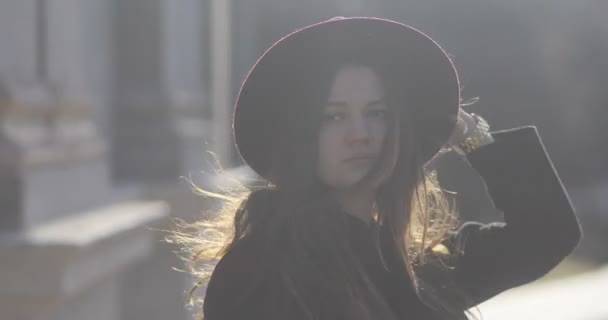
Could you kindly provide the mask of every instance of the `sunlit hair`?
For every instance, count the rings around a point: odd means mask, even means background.
[[[271,174],[273,182],[259,181],[252,187],[235,180],[227,190],[210,191],[195,187],[196,192],[219,202],[220,206],[209,213],[208,218],[192,223],[181,223],[169,239],[179,244],[189,272],[195,277],[196,282],[191,292],[192,303],[200,307],[202,302],[195,290],[206,285],[217,261],[239,243],[253,236],[271,247],[281,245],[278,265],[281,283],[288,295],[310,320],[316,317],[312,302],[316,295],[310,292],[301,273],[324,278],[337,293],[331,298],[351,307],[344,313],[350,319],[390,319],[394,317],[375,286],[371,281],[346,238],[347,231],[336,213],[340,208],[316,176],[318,118],[321,109],[311,111],[309,106],[321,106],[327,92],[320,91],[316,96],[305,91],[278,90],[291,107],[289,114],[283,119],[286,127],[297,125],[295,130],[287,130],[276,143],[275,165]],[[376,197],[375,220],[389,232],[392,246],[396,249],[401,271],[409,274],[413,286],[424,303],[441,312],[453,315],[463,311],[462,306],[437,294],[432,282],[422,276],[426,268],[450,270],[450,256],[454,255],[443,242],[457,223],[455,208],[451,194],[440,188],[435,171],[426,171],[418,150],[419,132],[406,108],[399,107],[405,103],[416,103],[399,94],[399,89],[389,87],[395,80],[387,77],[381,66],[355,60],[347,62],[371,66],[380,76],[387,90],[389,108],[394,112],[385,144],[379,165],[375,167],[365,179],[380,181]],[[330,260],[321,268],[313,264],[308,257],[319,251]],[[308,86],[306,82],[297,88],[328,88],[331,76],[327,75],[328,82]],[[329,69],[332,76],[337,71],[335,67]],[[242,295],[252,293],[243,287]],[[381,257],[386,253],[378,249]],[[238,297],[240,302],[247,297]]]

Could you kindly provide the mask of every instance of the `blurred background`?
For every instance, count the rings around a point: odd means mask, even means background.
[[[484,115],[496,130],[526,125],[536,125],[583,223],[584,239],[573,255],[544,279],[500,295],[480,307],[485,319],[608,319],[608,307],[600,299],[608,294],[608,272],[602,267],[608,260],[608,140],[606,132],[608,109],[608,0],[483,1],[479,0],[375,0],[1,0],[0,13],[0,319],[191,319],[191,310],[183,306],[191,281],[186,274],[172,270],[184,266],[158,230],[170,228],[172,219],[197,220],[211,204],[191,192],[188,179],[209,188],[217,183],[211,150],[229,175],[250,176],[232,146],[230,124],[232,104],[244,75],[264,50],[283,34],[332,16],[380,16],[409,24],[429,34],[451,54],[460,73],[464,98],[481,98],[466,110]],[[490,221],[503,219],[492,208],[479,178],[460,158],[445,157],[439,175],[449,190],[459,191],[459,207],[464,219]]]

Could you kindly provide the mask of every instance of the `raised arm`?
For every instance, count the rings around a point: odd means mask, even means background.
[[[581,237],[581,229],[570,200],[546,151],[535,127],[524,127],[492,133],[495,142],[468,153],[467,157],[473,168],[477,170],[484,180],[489,193],[496,207],[504,213],[505,223],[482,224],[475,222],[467,222],[452,236],[450,245],[461,253],[457,260],[453,275],[454,282],[459,288],[463,288],[471,300],[470,306],[475,305],[505,290],[533,281],[544,275],[562,261],[577,245]]]

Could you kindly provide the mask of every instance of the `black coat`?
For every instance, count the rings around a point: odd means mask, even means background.
[[[472,307],[508,289],[528,283],[544,275],[564,259],[577,245],[581,237],[581,229],[567,194],[554,168],[534,127],[524,127],[492,133],[496,143],[479,148],[467,156],[470,163],[481,175],[496,207],[504,213],[505,223],[489,223],[467,222],[450,235],[446,244],[451,247],[458,246],[464,249],[463,253],[455,262],[455,268],[436,278],[449,281],[450,287],[455,287],[468,297],[467,305],[463,307],[462,320],[465,308]],[[247,268],[262,259],[256,251],[256,243],[241,243],[221,259],[213,273],[207,288],[204,309],[206,320],[268,319],[264,314],[269,305],[276,308],[273,281],[279,278],[260,276],[259,272],[272,273],[268,268]],[[399,319],[433,320],[442,317],[421,301],[414,291],[407,273],[384,268],[370,241],[373,228],[383,229],[375,224],[370,226],[353,217],[349,221],[355,245],[361,256],[368,273]],[[245,287],[255,291],[248,295],[242,292]],[[238,301],[238,296],[248,296],[247,301]],[[442,283],[434,283],[435,287],[441,291]],[[390,257],[386,260],[390,266]]]

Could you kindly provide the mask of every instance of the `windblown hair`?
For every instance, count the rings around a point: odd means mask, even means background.
[[[456,215],[450,194],[440,188],[435,173],[424,169],[424,160],[420,158],[418,130],[406,108],[400,106],[406,103],[412,103],[397,85],[401,79],[387,78],[387,67],[360,57],[349,59],[341,56],[342,62],[331,66],[326,75],[312,75],[299,78],[301,85],[287,85],[277,91],[289,107],[282,119],[285,134],[275,141],[277,153],[273,155],[273,170],[270,174],[272,182],[263,181],[254,187],[245,186],[236,181],[230,190],[215,192],[195,188],[200,194],[219,201],[223,205],[207,218],[191,224],[182,223],[170,239],[180,244],[189,270],[197,280],[191,292],[192,299],[197,288],[203,286],[209,279],[217,260],[230,251],[239,243],[253,237],[263,240],[269,252],[275,252],[282,286],[289,297],[308,319],[315,319],[314,295],[306,279],[320,278],[334,304],[345,306],[344,314],[350,319],[391,319],[393,315],[366,273],[347,239],[344,223],[336,213],[341,209],[316,175],[317,145],[320,111],[332,78],[338,68],[347,64],[369,65],[379,74],[386,89],[389,108],[393,114],[386,118],[395,120],[390,124],[381,159],[366,178],[381,181],[376,196],[375,220],[388,230],[392,244],[396,251],[402,271],[409,274],[413,286],[423,301],[433,308],[446,314],[462,312],[462,307],[435,294],[431,284],[418,274],[425,268],[450,268],[445,263],[452,254],[442,243],[450,230],[456,226]],[[316,265],[310,258],[324,256],[323,266]],[[250,290],[243,288],[242,295],[252,294]],[[199,305],[203,303],[201,299],[191,302]],[[234,297],[242,302],[247,297]]]
[[[195,186],[194,188],[199,194],[221,202],[221,207],[208,218],[191,223],[180,223],[177,230],[170,236],[171,241],[183,247],[182,256],[186,262],[187,270],[195,278],[195,284],[189,294],[190,303],[200,312],[203,301],[196,293],[197,289],[206,285],[218,260],[238,243],[255,232],[290,233],[297,223],[289,224],[289,228],[281,230],[281,223],[268,223],[272,219],[270,213],[265,211],[272,207],[278,193],[275,186],[270,185],[252,190],[234,180],[231,191],[217,192],[210,192]],[[410,275],[414,288],[421,288],[420,281],[415,270],[424,266],[428,263],[442,263],[451,254],[442,243],[448,231],[454,228],[456,221],[453,206],[445,196],[445,192],[439,187],[434,172],[429,172],[414,190],[409,210],[402,212],[401,222],[406,223],[405,227],[393,226],[395,247],[401,248],[404,270]],[[347,274],[348,269],[362,269],[358,262],[346,258],[342,263],[334,265],[336,270],[332,272],[324,271],[334,275]],[[350,296],[366,296],[360,291],[375,292],[375,287],[358,286],[333,279],[345,288],[351,288]],[[325,240],[331,236],[317,228],[308,240],[319,238],[317,246],[327,246],[334,242]],[[385,217],[385,224],[391,224],[380,205],[376,214],[379,221],[381,216]],[[368,307],[367,316],[361,319],[375,319],[372,308]],[[285,286],[290,288],[297,279],[288,282],[286,278]],[[340,257],[349,255],[335,251],[335,256]],[[327,248],[328,251],[343,250],[336,246],[336,248]],[[302,261],[299,259],[285,258],[285,261]],[[354,309],[353,314],[362,314]],[[351,305],[362,305],[360,301]],[[337,234],[330,237],[335,240]],[[296,264],[290,268],[298,268]],[[286,269],[284,274],[290,274]],[[245,287],[242,292],[248,292]],[[297,286],[293,291],[298,292]],[[307,231],[301,230],[298,234]]]

